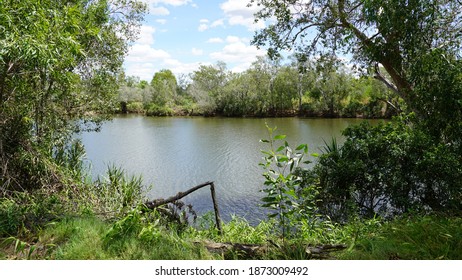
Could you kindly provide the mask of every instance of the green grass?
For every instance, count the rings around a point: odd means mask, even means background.
[[[411,260],[415,259],[426,260],[447,259],[454,260],[458,260],[462,259],[462,219],[457,217],[453,217],[435,216],[420,216],[401,218],[388,222],[382,224],[378,223],[375,227],[363,232],[352,244],[351,248],[337,257],[344,259],[365,259],[369,260],[402,259]]]
[[[42,228],[35,238],[21,240],[13,237],[4,239],[1,243],[0,259],[68,259],[90,260],[94,259],[129,260],[154,259],[170,260],[207,259],[237,259],[248,258],[236,251],[223,255],[209,253],[203,245],[204,242],[232,242],[267,246],[268,250],[253,259],[304,259],[308,257],[305,251],[307,245],[326,244],[346,244],[348,248],[331,256],[340,259],[361,259],[372,260],[395,259],[421,259],[425,260],[446,259],[462,259],[462,218],[439,216],[418,216],[396,219],[392,221],[369,220],[356,222],[345,225],[324,225],[282,242],[274,233],[274,223],[265,221],[256,226],[251,226],[243,219],[235,217],[230,222],[223,224],[223,235],[219,235],[212,223],[211,215],[206,215],[197,226],[181,229],[158,220],[156,215],[146,215],[135,211],[116,221],[106,221],[95,216],[73,217],[50,223]]]
[[[137,177],[127,177],[121,169],[111,168],[106,177],[100,179],[95,186],[83,184],[62,192],[40,191],[33,193],[17,193],[8,197],[0,197],[0,259],[171,259],[241,259],[245,258],[264,259],[305,259],[311,256],[305,252],[308,245],[329,244],[346,244],[348,249],[331,255],[339,259],[366,259],[370,260],[393,259],[462,259],[462,218],[439,215],[417,215],[397,218],[391,221],[384,221],[379,219],[355,220],[345,225],[334,224],[328,220],[314,219],[310,221],[300,221],[295,225],[298,231],[295,235],[288,236],[283,240],[279,235],[276,222],[269,220],[252,227],[245,219],[237,217],[222,225],[223,231],[221,236],[216,229],[213,212],[202,216],[194,226],[184,227],[155,212],[142,213],[145,209],[139,206],[143,200],[141,179]],[[252,244],[258,244],[266,248],[257,255],[247,256],[237,252],[230,252],[226,254],[211,253],[202,245],[208,242],[222,242]]]
[[[145,230],[144,233],[140,231],[126,232],[114,240],[107,240],[108,234],[113,231],[115,223],[111,223],[103,221],[95,217],[86,217],[84,218],[78,218],[66,219],[57,223],[51,224],[41,233],[39,242],[46,245],[54,244],[53,249],[48,254],[48,259],[64,259],[68,260],[77,259],[85,260],[98,259],[125,259],[123,260],[140,259],[209,259],[213,257],[203,248],[179,236],[173,231],[158,231],[155,237],[149,238],[149,229]]]

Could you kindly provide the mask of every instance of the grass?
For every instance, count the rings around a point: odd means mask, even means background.
[[[411,260],[415,259],[426,260],[446,259],[449,260],[458,260],[462,259],[462,219],[458,217],[450,217],[433,215],[431,216],[420,216],[401,218],[383,224],[366,232],[356,240],[351,249],[338,256],[344,259],[365,259],[369,260],[402,259]]]
[[[441,259],[462,259],[462,218],[432,215],[401,218],[390,221],[371,220],[354,222],[343,226],[334,225],[288,239],[283,244],[273,232],[274,223],[265,221],[256,226],[251,226],[243,219],[236,217],[223,225],[223,235],[218,235],[217,229],[208,226],[212,219],[207,214],[197,226],[181,229],[161,222],[156,215],[146,215],[135,211],[116,221],[108,221],[95,216],[70,217],[46,224],[33,238],[20,239],[15,237],[4,238],[0,248],[0,259],[42,259],[91,260],[95,259],[128,260],[153,259],[174,260],[205,259],[209,260],[230,259],[241,259],[242,255],[237,252],[232,252],[225,255],[210,253],[203,245],[204,241],[256,244],[266,245],[269,250],[254,258],[259,259],[304,259],[308,257],[305,251],[307,245],[343,243],[349,248],[331,256],[338,259],[373,260],[406,259],[436,260]]]
[[[78,185],[62,192],[41,191],[34,193],[17,193],[9,197],[0,198],[0,259],[77,259],[81,260],[104,259],[165,259],[169,260],[190,259],[240,259],[244,258],[265,259],[305,259],[311,257],[306,251],[307,245],[330,244],[346,244],[348,249],[331,255],[338,259],[364,259],[371,260],[394,259],[462,259],[462,218],[439,215],[417,215],[397,218],[391,221],[383,221],[379,219],[355,220],[345,225],[334,224],[328,220],[322,221],[318,220],[299,222],[297,234],[282,240],[278,234],[276,222],[269,220],[252,227],[245,219],[237,217],[222,225],[223,234],[219,235],[214,226],[214,217],[212,213],[200,217],[195,225],[187,227],[178,224],[155,212],[145,212],[139,206],[143,200],[141,179],[137,177],[126,177],[122,169],[110,168],[107,176],[97,181],[95,185]],[[238,252],[230,252],[226,254],[211,253],[203,246],[207,242],[223,242],[247,244],[258,244],[265,248],[258,255],[246,256]]]
[[[150,240],[141,234],[136,234],[130,233],[113,242],[107,243],[107,235],[113,228],[114,224],[102,220],[96,217],[89,216],[78,218],[68,218],[58,222],[51,223],[44,229],[40,232],[38,240],[35,244],[35,248],[42,248],[36,251],[29,259],[75,260],[119,260],[162,259],[213,259],[212,255],[208,253],[205,249],[190,241],[182,238],[174,232],[163,232],[156,238]],[[5,247],[3,251],[12,254],[11,243],[10,246]],[[17,253],[15,258],[24,257],[24,254]]]

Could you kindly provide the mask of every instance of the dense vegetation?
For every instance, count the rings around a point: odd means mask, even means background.
[[[229,73],[223,63],[212,66],[202,66],[188,78],[177,79],[168,69],[156,73],[150,84],[122,75],[121,64],[128,45],[133,39],[146,7],[141,2],[126,0],[83,0],[65,1],[2,1],[0,8],[0,208],[0,258],[93,259],[292,259],[326,257],[314,254],[309,244],[346,244],[346,249],[329,257],[359,259],[460,259],[462,250],[462,203],[462,121],[461,6],[456,1],[436,0],[418,1],[400,0],[380,1],[281,1],[251,0],[263,9],[255,16],[257,20],[272,19],[272,23],[255,34],[254,43],[260,46],[269,45],[270,60],[261,58],[245,73]],[[337,116],[384,116],[393,111],[400,114],[392,121],[375,126],[365,124],[344,130],[345,143],[340,147],[334,139],[328,143],[314,168],[308,169],[306,163],[314,158],[305,144],[293,148],[270,126],[261,166],[265,180],[263,206],[271,210],[268,219],[253,227],[238,217],[223,225],[222,235],[213,227],[210,215],[200,216],[193,227],[188,225],[187,213],[194,217],[194,211],[180,203],[153,210],[144,207],[146,187],[140,177],[128,177],[121,169],[113,168],[93,183],[82,162],[85,152],[81,144],[72,140],[72,134],[83,129],[98,129],[98,122],[119,105],[124,103],[124,109],[155,115],[175,114],[276,115],[296,111],[300,114]],[[369,77],[355,78],[339,66],[335,53],[341,51],[353,53],[357,67],[369,70],[383,85]],[[251,254],[240,251],[209,252],[205,245],[209,242],[257,243],[262,250]],[[296,49],[292,65],[278,65],[277,53],[284,48]],[[315,37],[307,36],[311,28]]]
[[[214,65],[202,66],[188,76],[181,76],[180,83],[169,69],[155,73],[150,84],[135,77],[122,77],[124,85],[120,89],[119,98],[121,111],[161,116],[170,115],[182,115],[259,116],[306,116],[388,118],[400,112],[402,103],[384,84],[368,75],[357,77],[350,71],[336,57],[331,57],[314,61],[295,55],[289,64],[281,66],[281,60],[273,61],[268,58],[261,57],[247,70],[241,73],[234,73],[228,70],[225,63],[219,61]]]

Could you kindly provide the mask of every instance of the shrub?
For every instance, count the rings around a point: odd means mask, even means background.
[[[265,189],[262,190],[267,194],[262,198],[263,206],[273,211],[268,214],[268,218],[276,218],[282,231],[283,238],[290,235],[291,231],[298,231],[299,221],[307,219],[313,219],[315,211],[315,198],[317,194],[317,190],[315,186],[310,184],[302,184],[302,177],[298,175],[301,171],[296,169],[307,169],[302,166],[311,162],[302,159],[308,154],[308,146],[305,144],[299,145],[294,151],[289,145],[287,141],[282,141],[287,137],[284,135],[273,135],[275,128],[267,127],[269,134],[269,140],[260,140],[264,143],[268,143],[270,150],[261,152],[264,154],[263,161],[260,165],[265,171],[263,175],[265,179]],[[283,144],[277,147],[280,140]]]
[[[347,138],[342,148],[328,149],[314,169],[315,174],[319,177],[321,205],[321,212],[328,215],[335,220],[346,220],[350,214],[358,214],[364,217],[372,217],[376,215],[389,216],[408,212],[412,210],[425,211],[457,211],[461,209],[462,173],[462,164],[458,155],[449,146],[436,142],[424,132],[410,127],[401,122],[390,122],[372,126],[365,122],[360,125],[348,128],[342,133]]]
[[[146,115],[151,116],[172,116],[174,113],[173,109],[170,108],[165,106],[160,106],[156,104],[152,103],[147,106]]]
[[[142,102],[131,102],[127,104],[127,112],[132,113],[143,113],[144,111],[144,107]]]

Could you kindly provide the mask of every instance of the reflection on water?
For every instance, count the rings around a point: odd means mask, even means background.
[[[288,143],[294,147],[302,143],[308,143],[311,153],[317,153],[325,140],[329,140],[333,137],[341,138],[341,131],[349,125],[358,123],[362,120],[350,119],[312,119],[290,118],[261,119],[182,117],[160,118],[137,116],[120,116],[103,125],[101,132],[83,133],[82,139],[87,151],[87,157],[91,164],[94,177],[104,174],[108,165],[120,166],[129,173],[142,176],[146,185],[153,185],[148,194],[150,198],[167,197],[207,181],[214,181],[215,183],[220,210],[224,219],[228,220],[234,214],[255,222],[266,216],[263,208],[259,207],[263,182],[262,168],[258,165],[262,157],[261,150],[268,148],[258,140],[268,137],[265,122],[271,127],[277,126],[276,134],[286,134]],[[209,190],[204,188],[188,196],[184,201],[192,204],[199,214],[213,209]]]

